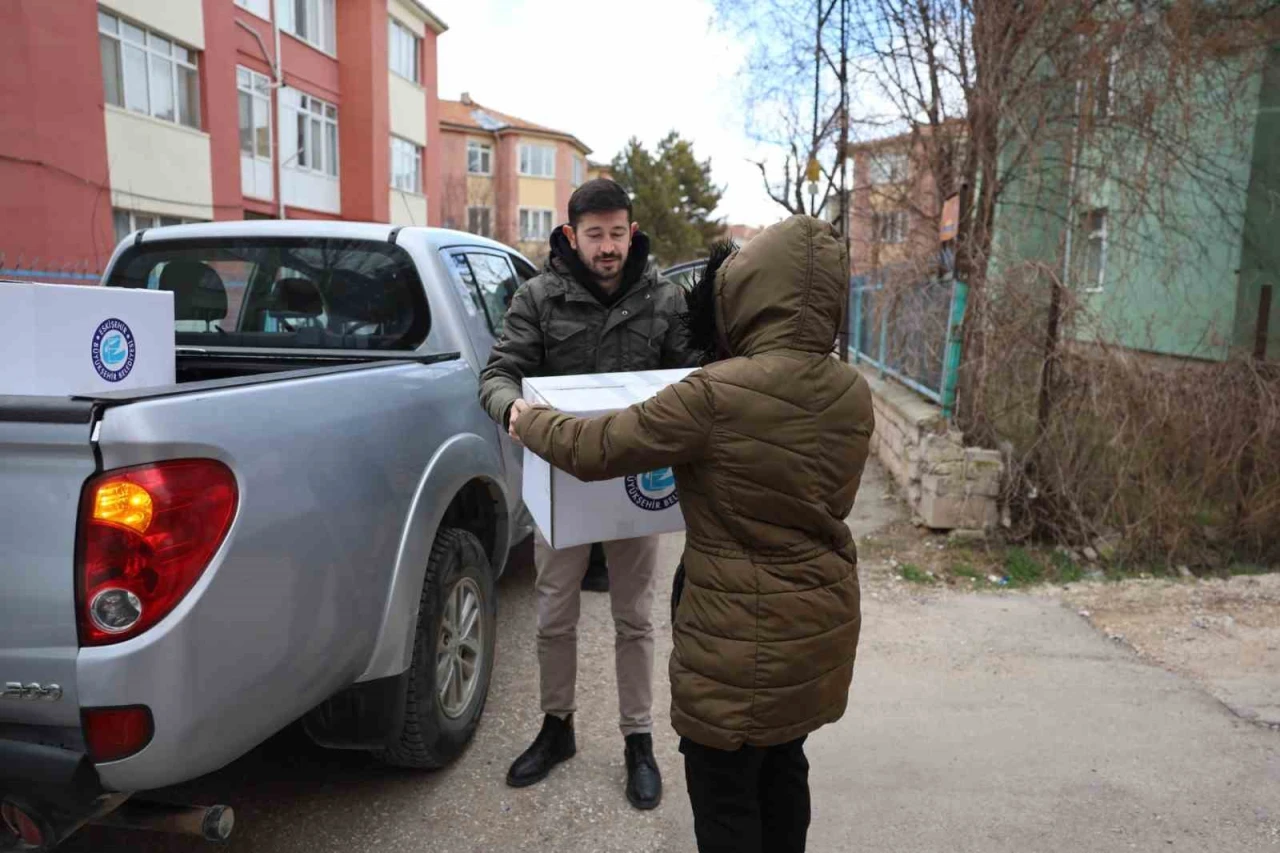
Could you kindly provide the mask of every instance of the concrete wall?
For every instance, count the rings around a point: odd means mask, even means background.
[[[873,452],[895,480],[912,509],[918,524],[939,530],[991,528],[999,522],[999,498],[1005,466],[999,452],[965,447],[961,434],[950,430],[938,407],[889,379],[880,379],[875,369],[861,367],[863,374],[871,386],[876,422],[871,446]]]
[[[428,143],[427,132],[427,107],[425,90],[412,82],[388,71],[388,79],[390,102],[390,133],[425,147]]]
[[[429,213],[428,206],[428,199],[423,195],[401,191],[393,188],[389,192],[389,207],[390,223],[398,225],[423,226],[428,224]]]
[[[187,218],[213,220],[213,197],[210,138],[208,133],[111,106],[105,105],[105,121],[112,207]]]
[[[100,5],[136,22],[196,49],[205,49],[205,17],[201,0],[165,0],[161,3],[154,0],[100,0]],[[59,3],[55,5],[76,5],[67,3]]]

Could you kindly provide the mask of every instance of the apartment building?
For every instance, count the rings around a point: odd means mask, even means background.
[[[95,281],[118,240],[134,229],[186,222],[254,218],[317,218],[363,220],[421,225],[438,223],[440,137],[435,42],[447,27],[421,0],[49,0],[7,0],[0,4],[0,243],[0,276],[81,283]]]
[[[530,122],[481,105],[464,92],[460,101],[440,101],[442,224],[493,238],[513,246],[531,258],[545,257],[550,230],[566,221],[569,195],[583,182],[606,172],[607,168],[586,159],[592,151],[574,135]]]
[[[851,269],[854,275],[863,275],[882,268],[907,267],[929,269],[938,260],[938,230],[943,201],[938,192],[933,171],[929,166],[931,153],[926,138],[930,128],[922,127],[913,132],[850,146],[851,201],[848,207]],[[957,144],[962,144],[966,126],[963,121],[948,121],[943,130]],[[824,207],[829,219],[834,222],[838,216],[838,198],[832,197]]]

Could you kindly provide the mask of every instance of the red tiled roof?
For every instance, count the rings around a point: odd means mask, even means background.
[[[575,145],[586,154],[591,153],[591,149],[570,133],[531,122],[481,105],[473,101],[469,104],[459,101],[440,100],[439,104],[441,125],[456,128],[491,133],[506,129],[512,129],[553,136],[564,139]]]

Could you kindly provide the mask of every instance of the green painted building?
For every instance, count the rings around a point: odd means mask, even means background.
[[[1280,360],[1280,44],[1267,50],[1223,58],[1181,81],[1161,79],[1168,66],[1139,54],[1113,56],[1104,77],[1090,86],[1062,86],[1056,91],[1061,103],[1041,114],[1072,116],[1042,135],[1011,165],[995,223],[992,273],[1013,283],[1050,274],[1066,282],[1071,294],[1064,336],[1080,342],[1105,342],[1143,352],[1213,361],[1255,349],[1265,288],[1271,288],[1266,357]]]

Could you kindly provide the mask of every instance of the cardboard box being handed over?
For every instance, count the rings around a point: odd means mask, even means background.
[[[553,548],[560,549],[579,545],[679,531],[685,529],[672,472],[669,468],[634,476],[587,484],[552,466],[526,449],[523,466],[523,498],[541,533]],[[523,395],[530,403],[546,405],[575,416],[593,417],[624,409],[648,399],[694,371],[687,369],[529,378],[523,382]]]

